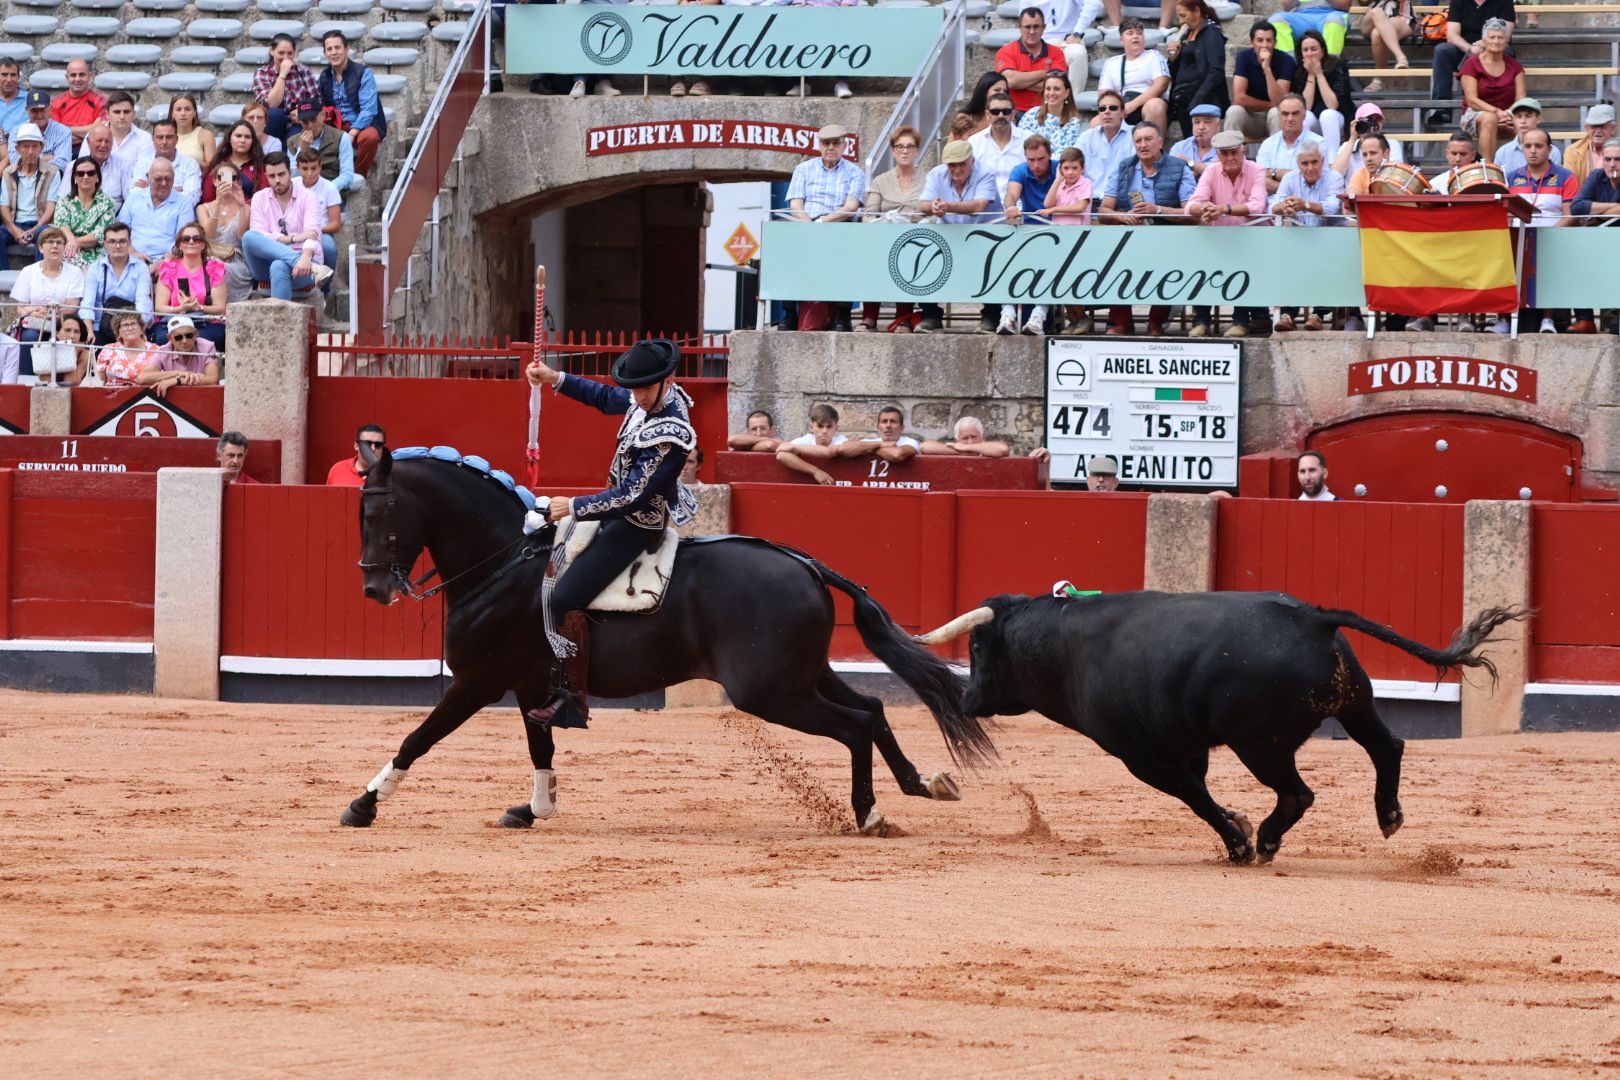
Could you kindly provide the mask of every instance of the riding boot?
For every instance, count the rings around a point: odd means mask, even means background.
[[[565,618],[560,632],[576,645],[574,655],[563,662],[567,687],[573,698],[582,726],[589,720],[588,683],[590,635],[586,614],[581,611],[570,611]]]
[[[543,706],[525,712],[525,719],[532,724],[561,728],[587,728],[589,716],[587,680],[589,661],[589,630],[585,613],[571,610],[564,618],[560,633],[575,645],[574,655],[556,663],[553,672],[555,680],[553,696]]]

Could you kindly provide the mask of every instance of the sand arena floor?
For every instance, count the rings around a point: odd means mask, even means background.
[[[1353,743],[1314,741],[1301,753],[1302,773],[1319,798],[1271,867],[1228,868],[1213,833],[1177,803],[1142,786],[1085,739],[1033,716],[1006,721],[998,737],[1006,767],[963,781],[963,803],[907,800],[882,773],[878,804],[907,835],[878,839],[848,835],[847,758],[840,748],[721,710],[599,712],[592,731],[559,734],[560,816],[525,833],[493,828],[501,808],[527,799],[531,774],[515,712],[483,713],[421,762],[369,832],[339,828],[338,817],[418,718],[405,710],[249,706],[5,693],[0,699],[0,1065],[6,1077],[325,1076],[872,1075],[1518,1077],[1620,1076],[1620,735],[1521,736],[1408,746],[1403,797],[1408,826],[1388,842],[1375,829],[1370,763]],[[1272,800],[1221,750],[1210,781],[1218,799],[1259,820]],[[903,744],[926,773],[946,760],[928,715],[908,708],[891,716]]]

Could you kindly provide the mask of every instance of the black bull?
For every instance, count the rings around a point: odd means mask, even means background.
[[[608,698],[629,698],[696,678],[720,682],[736,707],[788,728],[835,739],[847,747],[852,758],[852,800],[858,825],[869,832],[881,829],[872,780],[874,744],[905,794],[936,799],[959,799],[955,783],[944,773],[925,780],[904,755],[877,699],[859,693],[832,672],[827,655],[835,617],[828,585],[850,595],[861,638],[932,710],[954,759],[968,767],[992,759],[995,751],[979,722],[962,711],[960,680],[946,663],[910,641],[866,591],[808,557],[759,541],[740,538],[703,544],[682,544],[662,607],[652,614],[591,614],[589,690]],[[395,460],[386,452],[369,467],[361,498],[361,564],[366,596],[386,604],[414,591],[407,575],[425,546],[436,564],[448,598],[444,652],[454,677],[442,699],[363,794],[343,814],[344,825],[370,826],[380,797],[386,797],[420,757],[474,714],[512,692],[524,713],[542,705],[550,693],[550,654],[542,626],[541,585],[551,526],[523,545],[524,508],[516,496],[493,479],[451,462],[428,459]],[[551,770],[554,745],[550,727],[527,724],[528,745],[535,770]],[[515,806],[500,821],[505,826],[528,826],[536,819],[530,806]]]
[[[1398,797],[1403,741],[1393,736],[1375,710],[1372,685],[1339,628],[1352,628],[1431,663],[1441,675],[1458,667],[1483,668],[1495,682],[1495,667],[1478,652],[1496,628],[1529,613],[1514,609],[1487,609],[1459,632],[1449,648],[1437,651],[1348,611],[1321,609],[1282,593],[1139,593],[1083,599],[1002,596],[917,640],[934,645],[971,631],[972,675],[964,706],[973,716],[1014,715],[1033,710],[1090,737],[1144,782],[1182,800],[1220,835],[1234,864],[1252,861],[1256,854],[1247,817],[1216,804],[1205,785],[1210,748],[1226,744],[1258,780],[1277,792],[1277,806],[1258,828],[1258,855],[1263,862],[1275,857],[1283,834],[1302,817],[1315,798],[1296,770],[1295,753],[1322,721],[1332,716],[1369,753],[1375,769],[1375,812],[1385,838],[1404,823]]]

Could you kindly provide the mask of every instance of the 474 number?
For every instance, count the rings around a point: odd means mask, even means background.
[[[1110,408],[1106,406],[1057,406],[1054,411],[1051,420],[1051,429],[1061,435],[1081,438],[1092,437],[1105,439],[1110,437],[1111,423]]]

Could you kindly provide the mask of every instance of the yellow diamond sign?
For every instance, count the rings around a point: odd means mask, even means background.
[[[745,224],[739,224],[726,241],[724,246],[736,265],[746,265],[759,251],[759,243]]]

